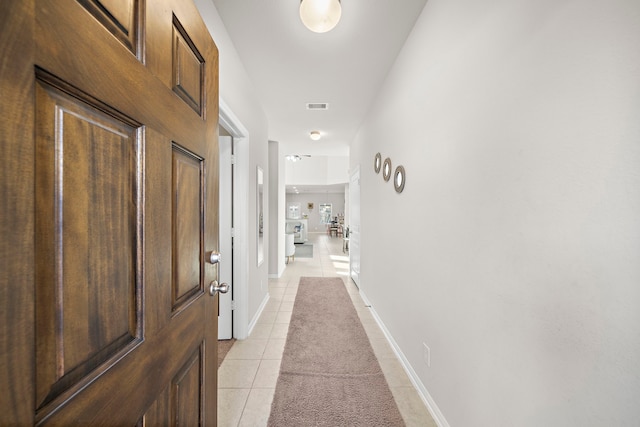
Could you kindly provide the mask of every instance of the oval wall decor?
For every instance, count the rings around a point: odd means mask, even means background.
[[[396,191],[396,192],[401,193],[403,190],[405,185],[406,177],[405,170],[403,166],[398,166],[395,171],[394,176],[394,187]]]
[[[374,171],[377,173],[379,173],[381,169],[382,164],[382,160],[381,155],[379,152],[375,155],[374,164]]]
[[[385,181],[389,181],[391,174],[391,169],[392,167],[390,158],[386,158],[383,165],[382,170],[383,168],[383,178]]]

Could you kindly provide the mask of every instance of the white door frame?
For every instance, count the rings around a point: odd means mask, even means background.
[[[360,289],[360,201],[360,167],[358,164],[354,169],[350,176],[349,191],[349,239],[350,277]]]
[[[235,306],[233,313],[233,336],[238,339],[246,339],[248,335],[248,285],[249,267],[248,236],[247,232],[249,223],[248,213],[249,209],[249,184],[248,180],[249,174],[249,132],[223,99],[219,97],[219,124],[233,137],[235,164],[233,202],[234,206],[233,222],[234,226],[233,269],[234,298]]]
[[[222,255],[218,264],[218,282],[230,284],[230,291],[219,295],[218,328],[218,340],[233,339],[233,306],[232,302],[235,291],[235,285],[233,279],[233,259],[232,232],[233,190],[232,186],[233,178],[232,151],[235,144],[234,137],[219,135],[219,223],[219,250]]]

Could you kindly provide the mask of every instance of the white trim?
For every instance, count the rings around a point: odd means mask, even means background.
[[[248,336],[250,336],[260,317],[268,302],[271,296],[267,293],[250,324],[249,325],[248,332]]]
[[[219,251],[222,255],[218,263],[218,282],[231,284],[231,292],[219,295],[218,314],[218,339],[228,339],[233,338],[233,317],[232,296],[236,286],[233,282],[233,257],[231,225],[232,221],[232,192],[231,181],[232,167],[230,159],[232,150],[233,138],[229,136],[218,135],[219,149],[219,239]]]
[[[439,427],[450,427],[449,424],[413,368],[388,330],[366,296],[363,291],[359,291],[360,295],[366,306],[370,307],[371,313],[400,362],[405,371],[434,420]]]
[[[249,266],[248,239],[247,231],[249,222],[248,215],[248,195],[249,184],[247,180],[249,160],[249,134],[247,130],[223,99],[219,97],[219,124],[232,136],[236,151],[234,153],[236,161],[235,165],[234,212],[234,263],[233,267],[234,273],[234,299],[237,308],[233,311],[233,336],[238,339],[245,339],[248,335],[248,313],[249,301],[248,288]]]
[[[362,246],[361,221],[361,187],[360,183],[361,177],[360,170],[360,166],[358,163],[350,173],[349,178],[349,218],[346,219],[349,225],[350,240],[349,261],[349,276],[359,289],[361,288],[361,250]]]
[[[234,299],[238,299],[238,308],[233,312],[238,314],[234,319],[234,336],[239,339],[244,339],[248,336],[249,288],[249,241],[248,231],[249,227],[249,162],[249,138],[237,138],[237,159],[235,167],[234,212],[234,227],[235,231],[234,244],[234,282],[236,278],[240,281],[239,292],[234,293]]]
[[[221,98],[219,98],[219,125],[221,126],[235,138],[247,137],[249,133],[239,119],[233,112],[226,102]]]

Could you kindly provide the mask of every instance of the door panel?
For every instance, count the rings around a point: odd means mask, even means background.
[[[204,284],[201,278],[204,270],[203,239],[204,224],[203,220],[204,170],[203,159],[173,144],[172,179],[172,213],[173,267],[174,274],[172,284],[172,305],[173,311],[177,311],[183,306],[203,293]]]
[[[172,77],[173,89],[176,94],[199,115],[202,115],[202,102],[204,99],[204,91],[202,86],[204,66],[204,60],[186,31],[178,19],[174,15],[173,20],[173,56]]]
[[[171,410],[172,418],[178,426],[196,426],[202,423],[203,415],[204,397],[203,388],[204,360],[203,356],[204,346],[200,346],[192,355],[184,366],[180,370],[172,382]]]
[[[2,3],[0,49],[8,54],[0,66],[2,74],[2,134],[2,196],[19,199],[14,211],[2,206],[2,258],[16,264],[2,269],[2,320],[0,381],[8,387],[0,403],[0,425],[176,425],[216,425],[217,296],[208,296],[208,283],[218,278],[217,266],[204,263],[206,251],[218,251],[217,49],[191,1],[181,0],[78,0],[25,0]],[[10,114],[5,99],[11,100],[20,115]],[[5,30],[19,40],[5,38]],[[6,232],[14,226],[21,234]]]
[[[94,18],[104,26],[116,38],[128,49],[137,56],[141,49],[141,43],[140,34],[143,12],[144,1],[140,0],[78,0]]]
[[[74,97],[64,91],[73,89],[39,70],[36,88],[36,230],[37,282],[36,294],[37,380],[37,403],[39,407],[60,395],[63,391],[76,389],[83,378],[97,366],[129,348],[142,338],[142,324],[138,308],[140,300],[140,255],[137,244],[141,231],[137,226],[141,213],[141,178],[138,174],[141,145],[136,125],[126,118],[110,116],[87,102],[88,97],[74,90]]]
[[[166,420],[171,419],[170,404],[170,389],[166,388],[159,394],[157,399],[149,408],[136,425],[136,427],[155,426],[160,426],[167,425]]]

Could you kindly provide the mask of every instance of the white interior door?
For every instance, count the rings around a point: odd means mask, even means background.
[[[350,266],[350,275],[355,284],[359,287],[360,283],[359,277],[360,273],[360,172],[358,167],[350,177],[349,194],[349,201],[350,205],[349,214],[349,244]]]
[[[221,260],[219,267],[219,282],[230,284],[230,291],[225,294],[220,294],[219,302],[218,339],[231,339],[233,335],[233,315],[232,310],[233,290],[233,244],[232,240],[233,196],[232,146],[233,142],[232,137],[219,135],[220,164],[219,209],[219,231]]]

